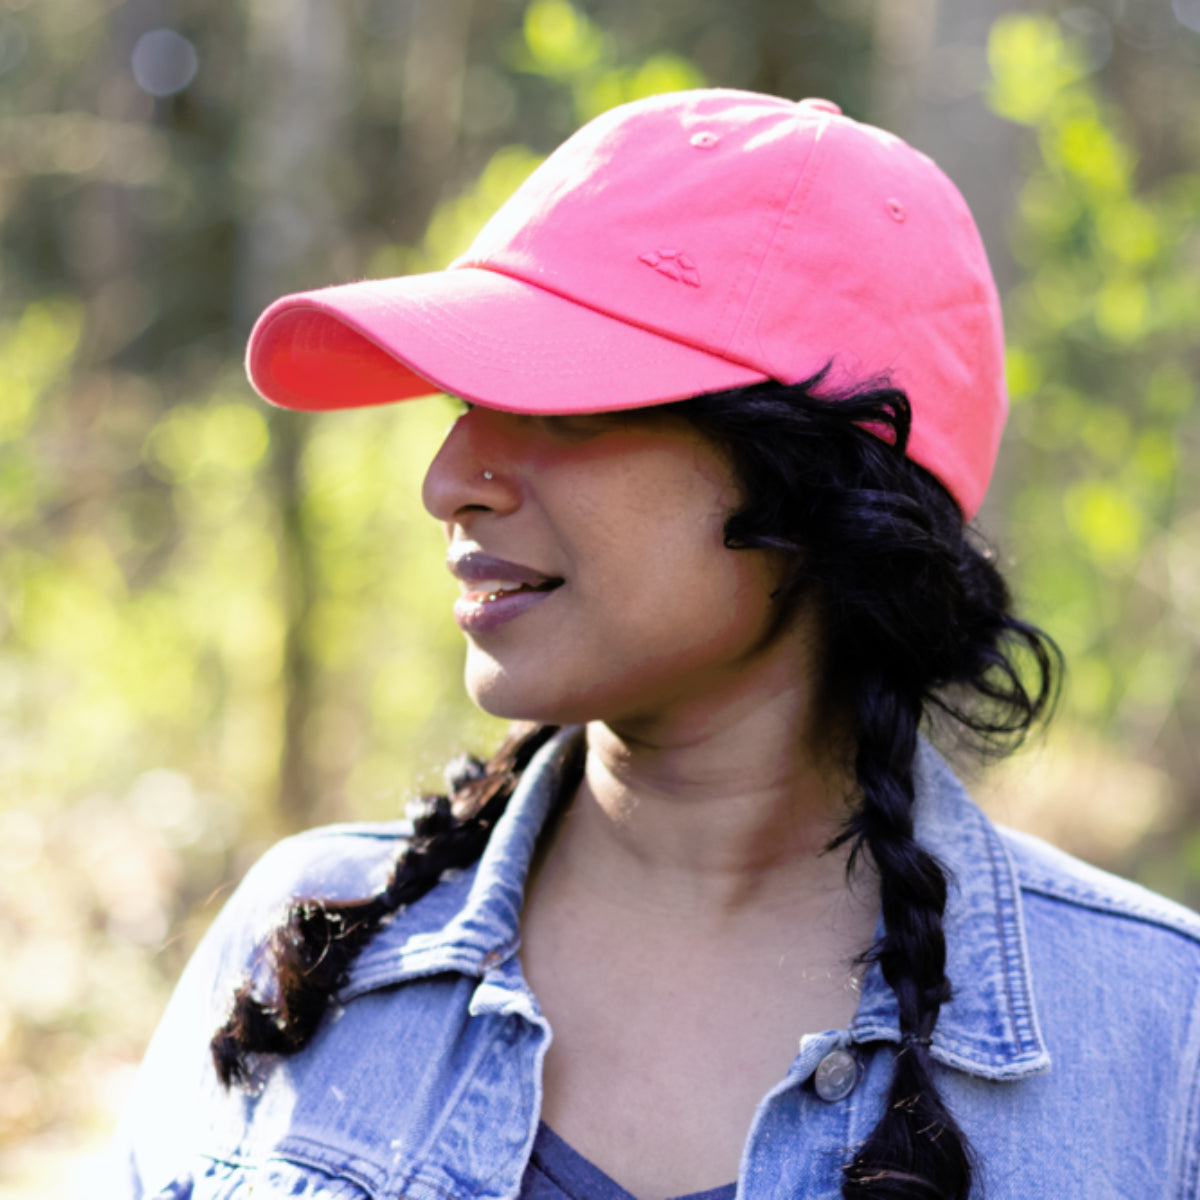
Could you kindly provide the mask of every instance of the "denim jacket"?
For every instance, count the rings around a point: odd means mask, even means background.
[[[261,941],[290,896],[362,896],[382,884],[406,834],[404,823],[334,826],[286,840],[261,859],[215,922],[187,969],[147,1055],[123,1122],[120,1195],[199,1200],[300,1197],[310,1200],[504,1200],[516,1196],[540,1119],[542,1064],[552,1033],[523,977],[518,956],[523,884],[539,830],[557,798],[575,730],[562,733],[531,764],[478,865],[444,880],[382,929],[367,946],[312,1044],[291,1058],[265,1062],[252,1088],[223,1091],[212,1070],[207,1043],[246,969],[262,973]],[[933,750],[923,744],[918,759],[917,834],[952,877],[945,923],[953,998],[942,1010],[932,1045],[943,1095],[979,1156],[978,1195],[992,1200],[1200,1200],[1200,917],[1032,839],[993,827]],[[895,999],[875,966],[865,975],[858,1011],[847,1030],[798,1031],[798,1053],[783,1078],[760,1100],[744,1147],[736,1195],[744,1200],[838,1200],[841,1170],[880,1117],[899,1039]],[[815,1069],[835,1050],[851,1054],[855,1069],[835,1092],[814,1086]]]

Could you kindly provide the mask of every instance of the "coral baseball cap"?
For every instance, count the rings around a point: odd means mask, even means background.
[[[628,410],[771,379],[794,384],[829,368],[822,387],[834,392],[885,377],[908,394],[914,413],[908,455],[940,479],[970,519],[987,488],[1006,413],[1002,325],[997,294],[981,239],[960,192],[930,159],[888,132],[851,120],[827,100],[792,101],[734,90],[704,89],[657,96],[617,107],[584,126],[548,158],[495,214],[466,253],[444,271],[326,288],[283,297],[264,311],[251,334],[246,367],[257,391],[274,404],[308,411],[387,403],[441,390],[487,407],[523,413],[556,414]]]

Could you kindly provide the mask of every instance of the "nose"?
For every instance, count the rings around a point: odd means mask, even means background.
[[[503,513],[510,511],[519,505],[519,490],[510,470],[503,439],[497,426],[504,415],[473,407],[455,421],[427,470],[422,487],[422,500],[427,511],[438,521],[452,522],[469,512],[489,511]]]

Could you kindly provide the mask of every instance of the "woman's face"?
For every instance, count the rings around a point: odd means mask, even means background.
[[[457,420],[425,476],[423,502],[446,529],[451,567],[463,582],[454,616],[468,637],[466,684],[474,701],[494,715],[561,724],[601,720],[613,725],[644,722],[739,696],[771,655],[787,654],[788,635],[770,639],[778,567],[767,552],[724,548],[722,527],[739,498],[726,456],[681,418],[652,410],[595,416],[533,417],[473,407]]]

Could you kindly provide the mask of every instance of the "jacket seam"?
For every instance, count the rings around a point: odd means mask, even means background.
[[[995,839],[987,837],[987,847],[993,874],[993,885],[997,901],[995,912],[997,936],[1003,958],[1004,989],[1009,1016],[1017,1043],[1022,1053],[1028,1053],[1027,1038],[1022,1021],[1018,1018],[1013,991],[1013,965],[1011,958],[1009,925],[1021,926],[1021,918],[1014,910],[1011,914],[1011,923],[1005,911],[1002,898],[1000,894],[1001,874],[996,851]],[[1014,886],[1010,870],[1009,885]]]
[[[1168,915],[1120,904],[1097,895],[1079,896],[1038,883],[1022,880],[1019,886],[1022,893],[1030,893],[1055,902],[1092,912],[1098,915],[1134,922],[1141,925],[1150,926],[1179,937],[1200,949],[1200,928],[1192,929]]]
[[[274,1162],[309,1171],[316,1171],[328,1180],[349,1183],[371,1197],[379,1197],[380,1191],[375,1183],[346,1163],[332,1164],[320,1157],[318,1150],[330,1148],[301,1135],[289,1135],[260,1159],[242,1155],[235,1156],[209,1151],[200,1151],[200,1157],[235,1171],[260,1174]],[[310,1146],[314,1153],[305,1153]]]
[[[406,843],[412,840],[413,834],[410,828],[404,831],[390,831],[355,828],[354,823],[323,826],[293,834],[289,840],[297,842],[311,842],[334,841],[348,839],[375,842],[385,842]]]
[[[1200,1055],[1194,1057],[1192,1065],[1192,1085],[1184,1122],[1184,1159],[1181,1165],[1181,1179],[1180,1200],[1200,1200]],[[1198,988],[1192,1009],[1193,1013],[1200,1013],[1200,988]]]

